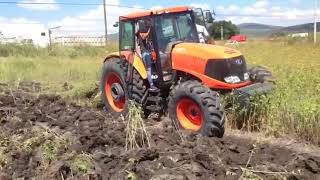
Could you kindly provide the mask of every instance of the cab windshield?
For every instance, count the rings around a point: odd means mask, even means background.
[[[155,29],[157,37],[158,45],[160,51],[165,51],[169,43],[181,41],[186,42],[195,42],[195,43],[199,42],[199,40],[195,25],[190,12],[185,12],[187,13],[172,14],[164,15],[155,17]]]

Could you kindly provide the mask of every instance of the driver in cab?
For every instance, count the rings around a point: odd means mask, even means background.
[[[151,21],[149,20],[144,20],[140,23],[139,24],[139,29],[137,33],[138,40],[138,44],[140,47],[142,58],[147,69],[147,78],[150,85],[150,89],[148,90],[154,91],[158,89],[154,86],[154,84],[152,78],[152,46],[150,40],[151,42],[151,33],[150,35],[151,27]]]

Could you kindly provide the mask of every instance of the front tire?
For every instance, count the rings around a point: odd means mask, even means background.
[[[115,117],[119,117],[121,115],[126,115],[128,111],[128,96],[127,87],[125,81],[125,71],[122,60],[118,58],[111,58],[105,62],[102,71],[101,85],[102,97],[103,102],[105,106],[105,108],[109,113]]]
[[[207,87],[203,85],[197,81],[187,81],[182,83],[181,83],[174,87],[170,94],[168,107],[169,115],[173,122],[175,128],[179,129],[183,129],[190,130],[197,133],[204,135],[202,136],[217,137],[222,138],[224,134],[224,111],[222,106],[220,102],[218,94],[212,91]]]

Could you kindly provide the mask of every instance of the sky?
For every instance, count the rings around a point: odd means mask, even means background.
[[[78,35],[103,35],[104,31],[103,16],[103,11],[102,0],[16,0],[16,2],[55,3],[89,3],[92,5],[80,6],[68,6],[60,4],[38,5],[40,4],[1,4],[4,0],[0,0],[0,32],[6,37],[20,37],[33,39],[36,44],[46,44],[48,41],[48,37],[41,37],[41,32],[47,32],[49,27],[62,26],[52,31],[54,36]],[[106,4],[125,6],[129,6],[131,8],[111,6],[107,6],[108,26],[108,34],[116,33],[117,29],[112,26],[117,21],[119,16],[134,11],[138,11],[142,8],[150,9],[164,7],[184,5],[198,7],[215,11],[217,15],[216,20],[231,20],[234,24],[249,23],[258,23],[282,26],[287,26],[313,22],[315,5],[314,0],[219,0],[148,0],[149,1],[142,0],[106,0]],[[317,14],[320,16],[320,9]]]

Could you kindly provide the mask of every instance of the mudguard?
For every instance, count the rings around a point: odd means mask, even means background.
[[[137,71],[143,79],[147,79],[147,71],[143,62],[142,58],[141,58],[137,55],[135,54],[133,58],[133,61],[131,61],[129,60],[129,56],[126,56],[122,58],[124,59],[133,65],[133,66]],[[121,58],[120,53],[118,52],[115,52],[108,54],[105,59],[104,61],[105,63],[108,59],[113,58]]]

